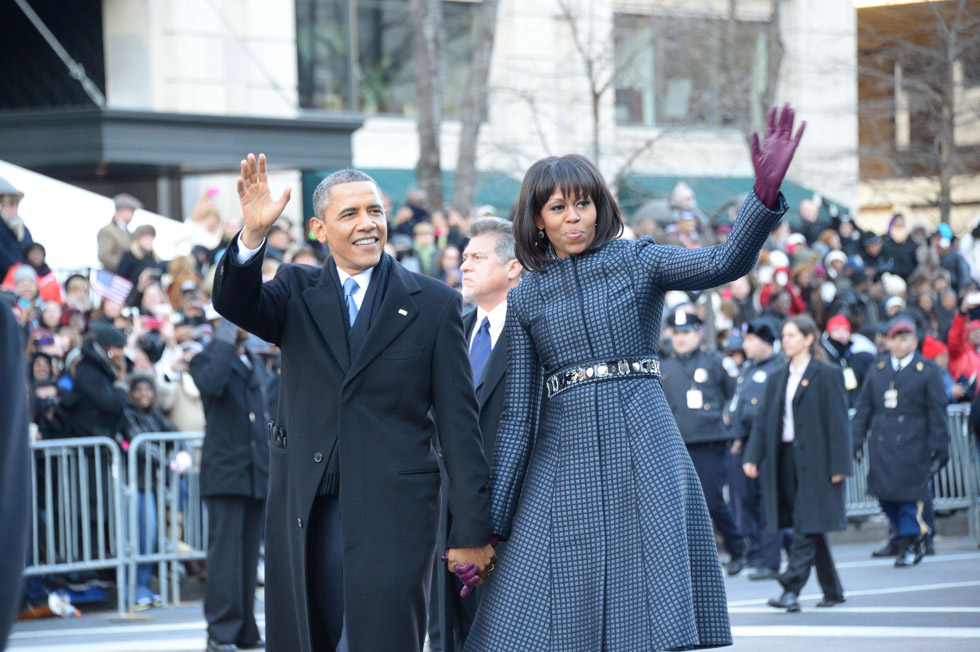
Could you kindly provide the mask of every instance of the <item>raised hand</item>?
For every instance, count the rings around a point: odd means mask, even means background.
[[[751,154],[756,177],[755,191],[760,200],[769,208],[776,208],[777,204],[779,189],[805,130],[806,122],[802,121],[796,136],[793,137],[794,112],[787,102],[777,120],[777,107],[772,107],[769,112],[764,142],[760,147],[758,132],[753,133],[751,143]]]
[[[237,181],[237,189],[241,204],[244,226],[241,237],[244,245],[252,249],[259,247],[270,229],[282,213],[290,198],[291,188],[287,187],[279,199],[274,201],[271,196],[268,185],[266,157],[260,153],[257,160],[251,152],[246,159],[241,161],[241,174]]]

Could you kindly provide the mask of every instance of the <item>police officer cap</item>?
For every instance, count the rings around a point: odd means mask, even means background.
[[[701,322],[697,315],[686,311],[681,307],[672,313],[669,320],[669,325],[675,331],[686,331],[699,329]]]
[[[738,332],[732,332],[725,340],[721,349],[725,352],[744,352],[743,345],[743,339]]]
[[[891,324],[886,335],[889,337],[894,337],[903,333],[910,333],[915,334],[917,329],[913,321],[905,317],[897,317]]]
[[[771,323],[764,319],[756,319],[749,322],[747,328],[747,334],[751,334],[756,336],[768,343],[773,344],[777,338],[776,332]]]

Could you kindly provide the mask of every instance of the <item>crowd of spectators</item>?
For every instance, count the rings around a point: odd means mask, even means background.
[[[4,308],[13,310],[25,332],[25,362],[31,386],[32,438],[43,439],[104,435],[116,439],[123,448],[137,434],[158,429],[204,432],[202,397],[189,372],[190,361],[208,344],[220,319],[209,304],[215,263],[242,225],[240,216],[221,217],[213,204],[213,191],[203,196],[188,218],[190,253],[166,260],[155,250],[153,226],[128,227],[140,200],[127,194],[115,196],[115,212],[98,234],[100,270],[65,270],[47,259],[43,244],[34,241],[18,208],[22,193],[0,179],[0,299]],[[959,237],[946,225],[908,224],[900,213],[893,216],[884,235],[861,229],[847,213],[808,198],[798,205],[799,221],[785,220],[772,234],[751,274],[707,293],[668,293],[666,314],[679,304],[694,302],[709,334],[708,344],[736,355],[738,347],[730,344],[757,317],[770,319],[777,334],[788,316],[809,313],[823,330],[821,342],[833,360],[843,360],[856,371],[858,383],[874,356],[882,352],[888,324],[899,315],[911,318],[918,327],[923,353],[943,368],[949,402],[972,401],[978,393],[980,330],[980,217],[970,232]],[[497,213],[493,206],[481,206],[464,215],[455,209],[431,210],[424,192],[412,190],[401,207],[388,206],[389,229],[386,250],[409,270],[438,278],[457,289],[461,286],[460,262],[469,220]],[[697,211],[693,193],[679,187],[671,220],[631,219],[625,237],[653,236],[659,242],[694,248],[724,241],[732,226],[725,218],[710,225]],[[262,276],[268,281],[283,263],[321,264],[329,253],[313,238],[297,239],[297,230],[283,223],[270,232]],[[249,343],[275,368],[275,350],[255,338]],[[28,601],[44,601],[43,582],[28,589]],[[98,584],[77,588],[76,600]],[[670,328],[663,333],[668,348]]]

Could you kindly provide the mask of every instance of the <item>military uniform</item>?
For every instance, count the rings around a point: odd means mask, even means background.
[[[914,351],[908,359],[900,361],[889,355],[880,356],[869,370],[858,399],[852,425],[855,450],[860,452],[866,437],[869,441],[869,457],[868,490],[878,498],[901,543],[898,566],[918,563],[924,552],[924,536],[929,531],[923,517],[924,504],[930,499],[930,483],[932,474],[948,457],[949,435],[945,408],[946,398],[940,369]]]
[[[733,574],[741,570],[744,563],[745,543],[736,525],[729,505],[725,502],[723,490],[727,477],[726,469],[729,443],[734,437],[723,421],[723,412],[734,394],[738,371],[731,362],[726,366],[723,355],[716,352],[709,353],[699,349],[689,353],[668,358],[661,364],[661,380],[665,396],[699,477],[711,518],[722,535],[726,549],[733,559],[728,571]],[[700,323],[695,316],[679,311],[671,316],[671,326],[676,330],[696,328]]]
[[[782,355],[774,353],[762,361],[748,361],[742,366],[736,385],[735,393],[728,406],[732,437],[743,441],[743,445],[738,453],[732,455],[732,499],[738,501],[738,512],[741,517],[738,523],[748,545],[747,557],[749,564],[767,568],[774,572],[779,572],[781,535],[766,531],[762,488],[758,478],[747,478],[741,468],[745,441],[748,437],[762,401],[769,376],[785,362]]]

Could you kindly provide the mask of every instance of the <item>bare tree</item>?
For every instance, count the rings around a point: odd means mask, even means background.
[[[484,120],[484,109],[488,92],[488,81],[491,58],[496,29],[499,0],[483,0],[476,19],[475,47],[461,109],[461,129],[457,163],[452,202],[456,209],[465,215],[473,204],[476,184],[476,158],[480,129]]]
[[[443,203],[443,190],[441,166],[440,131],[442,122],[444,81],[442,16],[441,0],[411,0],[410,8],[413,39],[413,54],[418,104],[418,130],[420,146],[420,156],[416,168],[416,173],[420,186],[428,194],[430,207],[441,207]]]
[[[977,73],[980,66],[980,3],[975,0],[952,0],[905,6],[886,15],[877,9],[863,9],[859,15],[859,27],[860,147],[862,177],[866,179],[926,178],[935,180],[933,188],[925,190],[923,205],[938,208],[942,222],[948,223],[954,203],[952,197],[957,184],[962,180],[972,183],[980,174],[980,142],[957,143],[957,132],[967,133],[980,127],[980,102],[965,93],[961,98],[958,90],[969,84],[961,76],[972,77],[972,87],[980,85]]]

